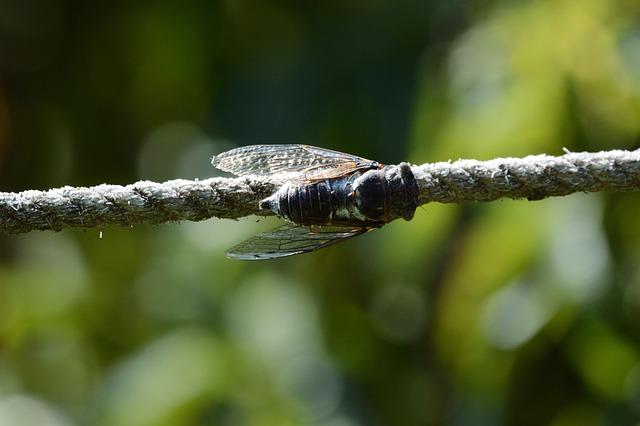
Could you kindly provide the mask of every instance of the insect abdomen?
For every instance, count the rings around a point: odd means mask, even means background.
[[[304,185],[289,184],[282,187],[270,197],[261,202],[260,207],[264,209],[271,209],[275,213],[295,223],[304,224],[330,224],[346,212],[347,198],[345,187],[346,179],[332,179]]]
[[[284,206],[285,212],[285,217],[297,223],[306,223],[310,221],[317,222],[321,222],[330,220],[332,210],[331,193],[331,186],[325,181],[307,185],[295,186],[289,186],[286,196],[282,194],[280,202],[281,210]]]

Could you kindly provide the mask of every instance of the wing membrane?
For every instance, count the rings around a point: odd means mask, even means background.
[[[295,144],[283,145],[256,145],[241,147],[224,152],[212,158],[212,165],[221,170],[240,176],[252,175],[261,176],[284,173],[295,174],[308,180],[331,177],[364,168],[378,167],[378,163],[353,155],[331,150],[304,145]]]
[[[284,257],[309,252],[354,237],[375,228],[359,227],[324,226],[304,226],[288,223],[274,229],[254,236],[233,247],[226,253],[228,258],[247,260],[258,260]]]

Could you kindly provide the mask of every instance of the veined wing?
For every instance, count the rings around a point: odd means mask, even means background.
[[[333,165],[323,165],[314,167],[306,171],[303,176],[305,182],[310,183],[338,177],[341,177],[359,170],[363,170],[378,169],[383,167],[383,165],[377,162],[371,161],[367,163],[346,162]]]
[[[227,257],[234,259],[249,260],[258,260],[284,257],[313,251],[364,233],[377,228],[366,227],[322,226],[304,226],[291,223],[287,223],[279,227],[252,237],[232,248],[226,253]]]
[[[314,180],[340,176],[352,171],[365,168],[377,168],[382,166],[378,163],[353,155],[307,145],[293,144],[286,144],[282,145],[256,145],[241,147],[224,152],[212,158],[212,165],[221,170],[240,176],[252,175],[257,176],[263,176],[283,173],[296,174],[299,178],[307,180]]]

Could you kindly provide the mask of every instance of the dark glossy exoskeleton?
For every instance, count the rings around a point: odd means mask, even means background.
[[[411,219],[418,204],[418,190],[416,181],[409,164],[385,165],[356,156],[339,152],[305,145],[255,145],[234,149],[215,156],[211,162],[216,168],[241,176],[265,176],[278,175],[285,183],[273,194],[260,202],[260,208],[271,210],[289,222],[275,229],[255,236],[228,250],[227,256],[231,258],[255,260],[282,257],[311,251],[380,227],[397,218]]]

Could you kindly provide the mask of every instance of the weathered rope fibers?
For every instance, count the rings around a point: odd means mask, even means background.
[[[580,192],[617,191],[634,191],[640,189],[640,150],[631,151],[613,150],[594,153],[571,153],[561,156],[538,155],[521,158],[499,158],[487,161],[461,160],[451,163],[430,163],[412,168],[419,185],[420,195],[420,204],[432,201],[447,203],[458,203],[468,201],[491,201],[505,197],[515,199],[523,198],[534,200]]]
[[[0,233],[15,234],[38,230],[58,230],[68,227],[94,228],[109,225],[131,226],[138,224],[154,224],[182,220],[198,221],[214,217],[235,219],[254,214],[266,216],[273,213],[258,209],[258,202],[276,190],[280,182],[256,178],[213,178],[199,181],[175,180],[159,183],[141,181],[127,186],[105,185],[90,187],[65,187],[43,191],[27,191],[16,193],[0,193]],[[568,153],[562,156],[537,155],[520,158],[500,158],[488,161],[466,160],[432,163],[411,167],[418,182],[420,204],[431,202],[456,203],[472,201],[490,201],[505,197],[514,199],[523,198],[534,200],[580,192],[613,191],[634,191],[640,189],[640,150],[632,151],[617,150],[597,153]]]

